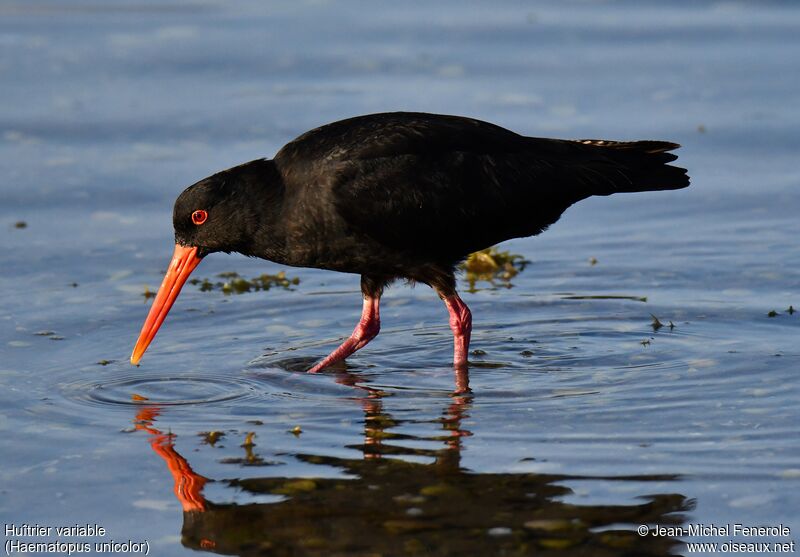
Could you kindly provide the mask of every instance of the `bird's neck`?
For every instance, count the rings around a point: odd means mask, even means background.
[[[285,190],[283,180],[273,161],[262,159],[243,165],[239,178],[246,191],[247,206],[243,212],[247,240],[236,250],[245,255],[263,258],[278,262],[284,259],[286,236],[281,216],[283,210]]]

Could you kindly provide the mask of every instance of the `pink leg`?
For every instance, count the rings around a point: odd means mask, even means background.
[[[450,326],[454,336],[454,367],[464,367],[467,363],[467,357],[470,340],[472,325],[472,317],[471,312],[467,306],[460,298],[457,294],[444,297],[443,300],[450,315]]]
[[[349,338],[323,360],[310,369],[308,373],[315,373],[339,361],[343,360],[370,342],[380,332],[380,324],[379,305],[380,297],[376,297],[364,295],[362,315],[358,324]]]

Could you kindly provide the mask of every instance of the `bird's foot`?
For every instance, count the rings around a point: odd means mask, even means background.
[[[354,330],[350,337],[343,342],[340,346],[320,362],[307,371],[310,373],[316,373],[329,366],[346,358],[367,344],[378,335],[380,328],[379,305],[379,298],[365,296],[361,320]]]

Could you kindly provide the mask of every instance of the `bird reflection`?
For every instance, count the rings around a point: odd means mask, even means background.
[[[523,555],[551,551],[564,555],[671,555],[678,540],[669,537],[637,536],[632,525],[647,524],[675,525],[684,523],[684,513],[692,508],[693,502],[677,492],[643,496],[640,503],[612,505],[574,505],[563,500],[573,492],[565,485],[574,480],[661,482],[677,479],[669,476],[606,478],[526,473],[474,473],[460,466],[465,439],[473,434],[463,426],[475,404],[466,372],[456,378],[457,390],[444,400],[441,415],[421,423],[434,424],[434,435],[423,437],[401,432],[406,421],[395,419],[385,407],[390,398],[357,373],[341,372],[333,376],[338,383],[353,388],[364,416],[363,444],[349,447],[359,449],[363,457],[350,459],[310,454],[292,455],[302,462],[340,469],[342,478],[261,477],[224,480],[227,485],[255,498],[270,494],[277,502],[240,504],[208,501],[202,493],[208,479],[195,472],[184,457],[174,449],[174,435],[160,431],[155,424],[162,410],[153,406],[140,406],[135,422],[136,428],[150,435],[150,446],[166,463],[175,483],[174,491],[183,508],[182,542],[187,548],[237,555],[476,555]],[[224,462],[246,464],[257,456],[246,442],[244,458],[227,458]],[[438,448],[411,447],[421,441],[440,443]]]
[[[145,431],[150,434],[150,446],[165,461],[174,480],[174,492],[182,506],[184,512],[194,512],[206,510],[206,501],[202,494],[207,479],[193,471],[188,462],[174,448],[174,435],[170,433],[164,434],[152,425],[160,413],[160,409],[156,407],[146,407],[139,410],[134,423],[136,429]]]

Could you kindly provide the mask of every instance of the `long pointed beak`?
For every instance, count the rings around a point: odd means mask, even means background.
[[[138,365],[139,361],[156,334],[190,274],[200,262],[202,258],[197,255],[198,247],[187,247],[177,244],[171,262],[140,333],[130,359],[131,364]]]

